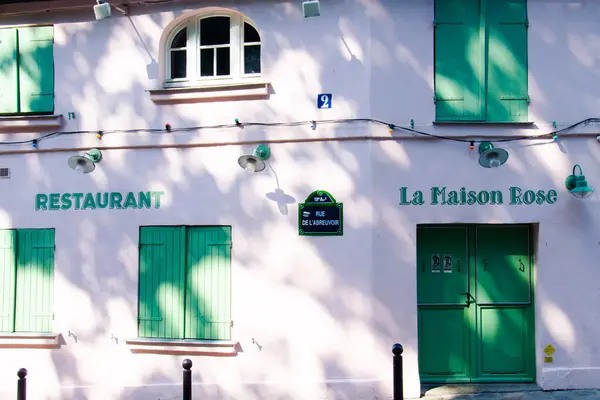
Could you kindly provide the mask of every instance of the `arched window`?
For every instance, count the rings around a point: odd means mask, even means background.
[[[165,70],[165,86],[200,86],[218,81],[239,81],[243,78],[261,76],[261,41],[258,31],[249,20],[242,15],[234,12],[219,11],[208,13],[200,13],[186,19],[175,27],[168,36],[166,41],[164,62]]]

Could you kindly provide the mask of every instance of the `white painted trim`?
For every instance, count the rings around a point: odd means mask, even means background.
[[[175,35],[183,28],[187,28],[187,78],[176,81],[175,86],[201,86],[209,85],[214,81],[223,80],[222,76],[206,77],[200,77],[199,59],[200,55],[199,23],[201,19],[216,16],[226,16],[231,18],[230,33],[230,70],[231,76],[224,80],[234,81],[247,77],[260,77],[261,74],[243,74],[244,49],[243,36],[244,23],[251,25],[258,33],[261,39],[261,33],[256,24],[248,17],[236,10],[218,7],[207,7],[199,10],[188,11],[171,21],[163,31],[159,43],[159,72],[158,81],[165,87],[174,86],[173,81],[169,79],[170,75],[170,45]],[[262,50],[261,53],[261,71],[263,70],[262,61]],[[254,44],[262,44],[262,40]]]
[[[53,333],[48,334],[24,333],[0,333],[0,348],[45,348],[49,349],[56,348],[59,346],[58,338],[61,334]]]
[[[227,356],[236,356],[239,342],[233,341],[199,340],[158,339],[146,338],[127,338],[125,343],[132,353],[172,354],[186,355]]]
[[[224,100],[256,99],[265,98],[269,95],[269,82],[237,82],[233,83],[224,81],[223,83],[219,84],[214,83],[211,85],[191,87],[177,87],[161,89],[153,89],[147,90],[150,94],[151,100],[156,103],[181,103],[204,102]]]
[[[14,116],[0,116],[0,131],[5,130],[12,130],[22,128],[45,128],[52,129],[61,127],[62,123],[62,115],[16,115]]]

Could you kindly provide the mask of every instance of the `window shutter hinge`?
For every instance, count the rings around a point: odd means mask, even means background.
[[[437,24],[435,20],[433,20],[432,25],[434,28],[435,28]]]
[[[230,320],[230,327],[233,328],[233,324],[234,326],[233,321],[233,320]]]
[[[528,28],[529,26],[529,20],[527,17],[525,20],[525,27]]]
[[[526,101],[528,105],[531,101],[530,96],[528,95],[526,95]]]

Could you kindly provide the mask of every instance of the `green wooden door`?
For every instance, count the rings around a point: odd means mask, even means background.
[[[471,376],[471,365],[469,361],[471,348],[471,330],[474,308],[467,303],[467,294],[470,288],[468,261],[468,231],[466,227],[453,226],[419,227],[417,231],[418,285],[417,289],[419,341],[419,362],[422,381],[443,382],[447,381],[460,382],[469,381]]]
[[[535,376],[534,354],[533,299],[531,272],[531,236],[530,227],[525,225],[443,225],[439,226],[420,226],[417,230],[417,253],[419,356],[421,382],[532,382]]]
[[[479,340],[477,341],[475,381],[533,381],[535,368],[534,361],[534,332],[533,303],[530,232],[530,226],[488,226],[476,226],[476,269],[477,331]]]

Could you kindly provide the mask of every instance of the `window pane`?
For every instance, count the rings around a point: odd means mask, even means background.
[[[187,57],[186,50],[172,50],[171,53],[171,79],[182,78],[186,78],[186,71]]]
[[[225,48],[217,48],[217,75],[221,76],[230,74],[230,48],[229,47]]]
[[[186,47],[187,37],[187,30],[188,29],[184,28],[180,31],[179,31],[172,41],[171,48],[182,48]]]
[[[245,46],[244,51],[244,74],[258,73],[262,72],[261,71],[261,64],[260,60],[261,54],[261,45],[252,45],[250,46]]]
[[[210,18],[205,18],[200,21],[201,46],[210,45],[230,44],[230,17],[208,17]]]
[[[258,33],[256,29],[248,23],[244,23],[244,41],[245,43],[254,42],[260,42],[260,38]]]
[[[214,76],[214,49],[201,49],[201,58],[200,62],[201,66],[201,76]]]

